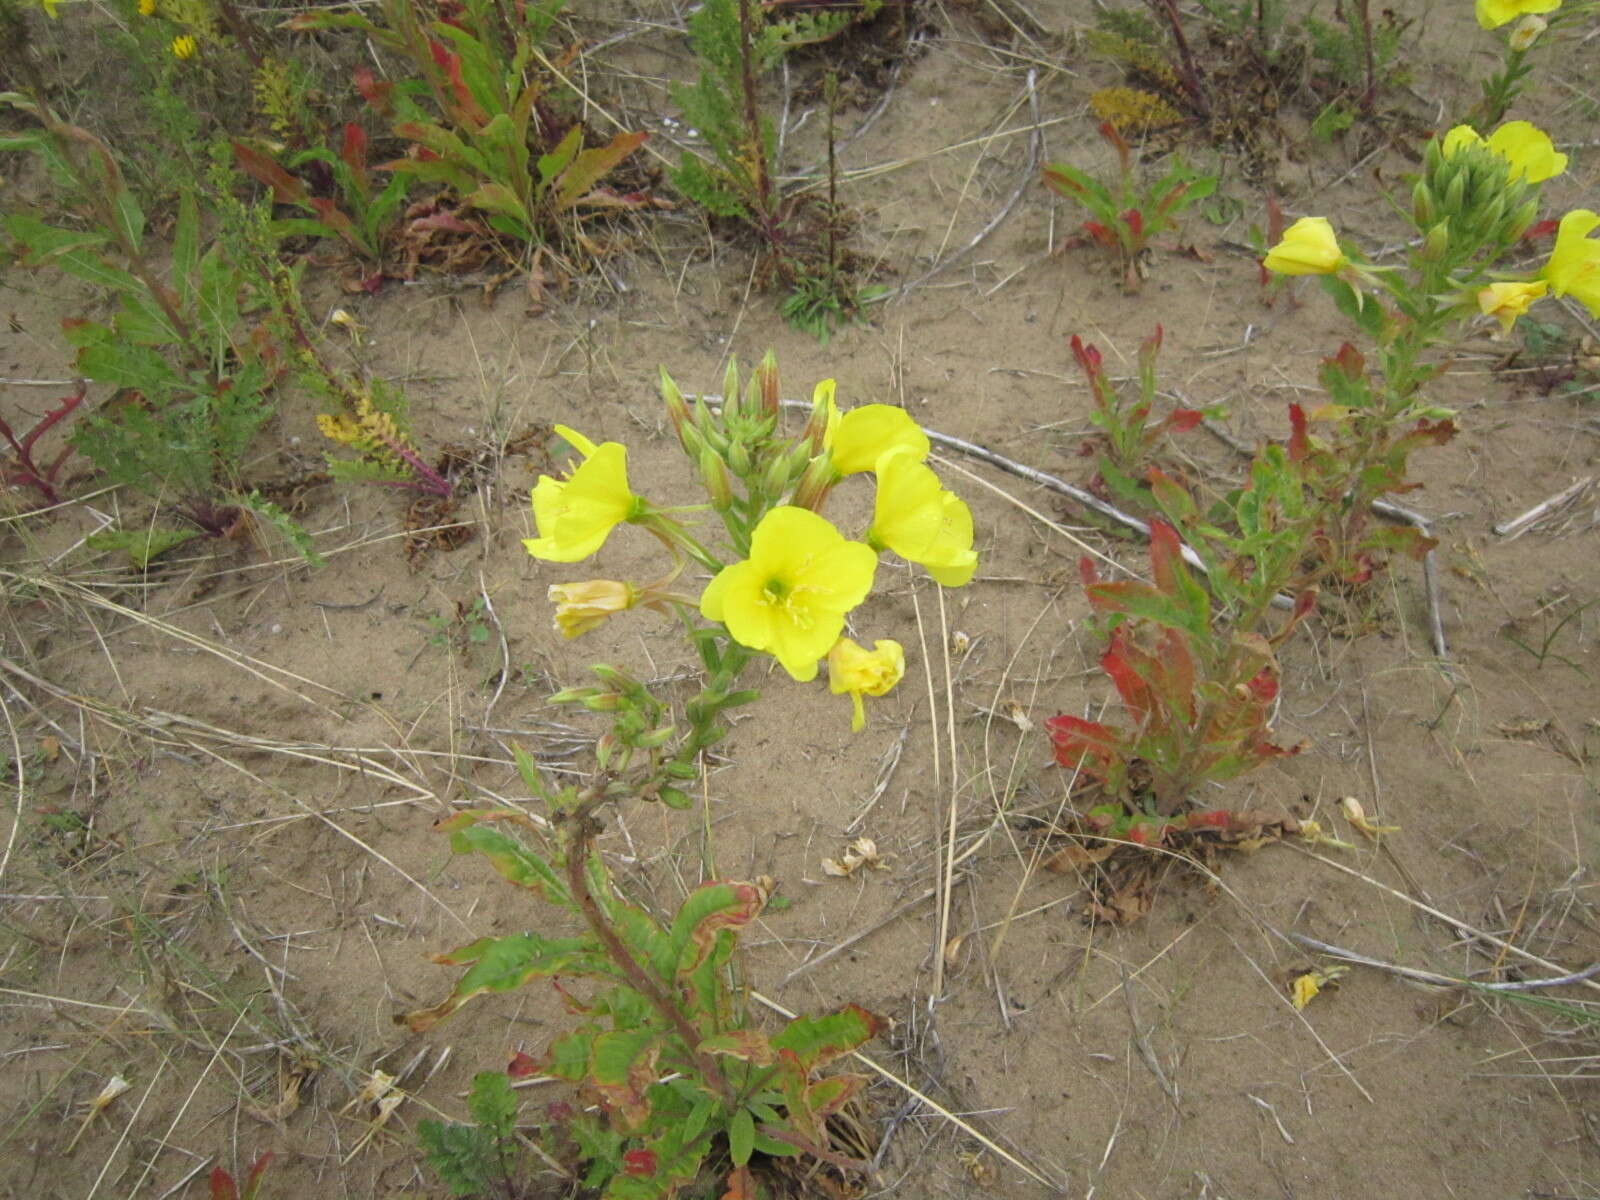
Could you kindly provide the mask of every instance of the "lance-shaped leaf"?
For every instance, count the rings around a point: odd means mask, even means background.
[[[456,853],[476,852],[485,856],[497,873],[514,884],[538,892],[542,898],[555,905],[565,907],[571,904],[570,892],[564,880],[553,865],[516,838],[488,822],[527,820],[512,810],[489,810],[458,813],[435,823],[435,830],[450,833],[452,851]]]
[[[775,1052],[768,1038],[758,1031],[750,1029],[740,1029],[726,1032],[709,1038],[702,1042],[698,1048],[700,1052],[734,1058],[763,1067],[772,1065],[776,1060]]]
[[[657,1080],[656,1064],[662,1049],[663,1037],[654,1029],[610,1031],[594,1038],[588,1079],[623,1130],[637,1129],[650,1117],[650,1108],[646,1098],[647,1091]]]
[[[883,1019],[853,1003],[836,1012],[818,1017],[798,1017],[770,1040],[774,1050],[792,1052],[807,1072],[857,1049],[879,1033],[883,1027]]]
[[[436,1006],[397,1016],[395,1022],[406,1025],[412,1032],[424,1032],[477,995],[513,991],[535,977],[562,974],[615,976],[616,970],[609,960],[595,950],[592,940],[585,937],[547,939],[529,932],[498,938],[484,938],[448,954],[435,956],[434,961],[448,965],[470,965],[450,996]]]
[[[685,899],[673,923],[671,938],[676,960],[676,974],[682,976],[694,971],[710,954],[721,930],[740,928],[759,915],[766,902],[766,891],[752,882],[720,882],[701,885]]]
[[[556,182],[555,207],[558,212],[591,202],[588,195],[596,184],[636,151],[649,137],[646,131],[618,133],[607,146],[584,150],[578,153]]]

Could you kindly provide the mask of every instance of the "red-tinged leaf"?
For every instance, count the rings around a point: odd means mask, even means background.
[[[385,277],[380,269],[361,279],[359,285],[361,290],[369,295],[376,295],[380,289]]]
[[[1533,223],[1523,235],[1523,240],[1537,240],[1549,237],[1555,234],[1559,227],[1559,221],[1555,219],[1547,219]]]
[[[1271,668],[1266,666],[1248,681],[1247,686],[1251,695],[1256,702],[1264,705],[1272,703],[1277,697],[1279,689],[1278,682]]]
[[[1303,408],[1297,403],[1290,403],[1289,408],[1289,416],[1291,427],[1291,435],[1288,445],[1289,459],[1294,462],[1302,462],[1309,456],[1310,448],[1307,418]]]
[[[674,920],[671,936],[679,976],[694,971],[712,951],[718,936],[724,930],[742,927],[758,915],[766,903],[766,891],[752,882],[722,882],[702,885],[686,898]]]
[[[1119,626],[1111,635],[1110,642],[1100,661],[1101,668],[1112,681],[1124,706],[1138,726],[1145,725],[1150,717],[1154,702],[1147,682],[1135,668],[1132,659],[1133,648],[1127,639],[1125,626]]]
[[[220,1166],[216,1166],[209,1175],[209,1187],[211,1200],[238,1200],[238,1194],[235,1182],[230,1173]]]
[[[1181,540],[1173,526],[1158,519],[1150,522],[1150,553],[1153,578],[1157,589],[1170,595],[1177,595],[1179,590],[1178,572],[1181,568]]]
[[[409,223],[408,228],[416,230],[434,230],[475,235],[483,233],[482,228],[476,224],[463,221],[448,211],[440,210],[433,213],[415,218]]]
[[[320,221],[331,229],[355,241],[355,230],[351,218],[338,208],[336,202],[330,198],[310,196],[307,200],[310,206],[316,213]]]
[[[868,1081],[865,1076],[854,1074],[841,1074],[828,1077],[813,1084],[806,1089],[805,1098],[806,1106],[814,1117],[822,1119],[837,1112],[865,1087]]]
[[[556,211],[562,211],[577,205],[596,184],[637,150],[648,138],[648,131],[618,133],[607,146],[585,150],[579,153],[558,178],[555,199]]]
[[[700,1044],[699,1052],[730,1057],[763,1067],[772,1065],[776,1060],[775,1053],[768,1038],[757,1030],[740,1029],[713,1036]]]
[[[818,1017],[798,1017],[770,1040],[773,1048],[781,1054],[786,1051],[794,1055],[805,1071],[809,1072],[860,1047],[877,1035],[884,1026],[883,1019],[853,1003],[833,1013]]]
[[[1335,356],[1323,360],[1324,367],[1334,369],[1352,381],[1362,380],[1365,375],[1365,359],[1350,342],[1344,342]]]
[[[345,125],[340,156],[359,180],[365,180],[368,143],[367,134],[357,123],[351,122]]]
[[[1144,228],[1143,214],[1136,208],[1130,208],[1119,215],[1134,237],[1142,236]]]
[[[1087,233],[1100,245],[1114,249],[1118,244],[1115,236],[1104,224],[1094,221],[1085,221],[1081,227]]]
[[[255,1159],[247,1175],[241,1200],[255,1200],[262,1185],[263,1177],[273,1158],[273,1154],[269,1152],[263,1152]]]
[[[1197,669],[1187,638],[1181,630],[1169,627],[1164,633],[1158,645],[1157,661],[1161,668],[1165,694],[1161,698],[1169,709],[1182,712],[1188,720],[1193,720],[1195,713],[1195,692]]]
[[[635,1177],[648,1177],[654,1175],[657,1169],[657,1157],[652,1150],[637,1148],[627,1151],[623,1156],[623,1168],[625,1174]]]
[[[726,1181],[727,1187],[719,1200],[758,1200],[759,1194],[758,1186],[747,1166],[739,1166],[730,1171]]]
[[[1199,426],[1204,417],[1204,413],[1198,409],[1175,408],[1166,419],[1166,424],[1169,429],[1181,433],[1188,432]]]
[[[1121,753],[1122,734],[1112,727],[1066,714],[1060,714],[1045,721],[1045,728],[1053,743],[1055,762],[1064,768],[1079,771],[1102,783],[1109,781],[1112,765]]]
[[[538,1060],[522,1051],[518,1051],[512,1057],[506,1069],[506,1073],[509,1078],[517,1080],[528,1078],[539,1073],[541,1069]]]
[[[1079,556],[1078,567],[1080,579],[1086,588],[1092,587],[1100,582],[1097,572],[1092,560],[1087,556]]]
[[[1232,823],[1232,814],[1230,810],[1222,809],[1195,812],[1187,814],[1186,823],[1189,829],[1228,829]]]
[[[239,141],[233,141],[232,145],[236,159],[243,170],[259,182],[272,189],[275,201],[279,203],[304,205],[309,198],[305,184],[286,170],[271,157]]]
[[[358,91],[371,107],[382,116],[389,116],[392,106],[391,96],[394,88],[394,83],[386,81],[378,81],[370,69],[364,67],[354,70],[354,83]]]
[[[656,1031],[647,1030],[616,1030],[594,1037],[590,1071],[591,1081],[607,1109],[615,1114],[625,1128],[636,1128],[648,1118],[650,1109],[644,1098],[646,1092],[656,1081],[656,1064],[662,1049],[662,1039]]]
[[[1073,334],[1070,340],[1070,348],[1081,370],[1091,382],[1099,374],[1103,361],[1100,351],[1093,344],[1085,344],[1079,335]]]

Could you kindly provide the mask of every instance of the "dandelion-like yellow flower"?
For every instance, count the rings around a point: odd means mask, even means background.
[[[601,625],[613,614],[633,608],[639,600],[640,591],[632,585],[621,581],[600,579],[573,583],[553,585],[548,589],[548,599],[556,605],[554,616],[556,628],[568,639],[577,637]]]
[[[1526,14],[1542,14],[1556,10],[1561,6],[1562,0],[1476,0],[1475,10],[1478,22],[1483,29],[1497,28]]]
[[[878,558],[868,545],[846,540],[830,522],[814,513],[790,505],[768,511],[753,531],[749,558],[723,568],[702,593],[699,609],[708,620],[722,622],[735,640],[747,647],[773,654],[796,681],[806,682],[815,678],[819,661],[839,640],[846,614],[868,596]]]
[[[1549,284],[1543,279],[1529,282],[1520,281],[1491,283],[1478,292],[1476,297],[1481,313],[1494,316],[1500,321],[1502,333],[1509,333],[1516,320],[1527,312],[1531,304],[1546,294]]]
[[[1285,275],[1334,274],[1349,262],[1340,249],[1337,238],[1329,221],[1321,217],[1304,217],[1293,223],[1264,258],[1263,264],[1268,270]]]
[[[170,50],[174,57],[180,60],[187,60],[192,58],[198,53],[198,42],[194,36],[187,34],[181,34],[174,37],[170,45]]]
[[[969,507],[958,497],[942,487],[936,475],[909,450],[900,446],[881,456],[877,464],[877,492],[873,522],[868,535],[869,544],[888,548],[906,560],[922,564],[933,578],[943,586],[954,587],[968,583],[976,571],[977,557],[973,547],[973,525]]]
[[[904,676],[905,658],[902,646],[894,640],[884,639],[875,641],[873,650],[869,651],[847,637],[840,638],[828,655],[830,689],[833,694],[850,693],[853,705],[852,732],[858,732],[865,726],[864,696],[880,697],[888,693]]]
[[[1487,140],[1483,139],[1468,125],[1455,126],[1445,135],[1441,147],[1446,158],[1452,157],[1467,147],[1480,145],[1504,159],[1509,165],[1509,177],[1513,180],[1521,178],[1531,184],[1542,182],[1564,172],[1568,163],[1568,156],[1556,151],[1548,135],[1528,121],[1515,121],[1502,124]]]
[[[893,449],[902,447],[912,452],[917,462],[925,459],[930,449],[929,439],[904,409],[884,404],[870,404],[855,408],[840,416],[834,408],[830,414],[825,444],[830,451],[833,468],[842,476],[873,470],[881,456]]]
[[[138,11],[140,16],[148,18],[155,15],[157,6],[156,0],[138,0]]]
[[[1587,236],[1600,225],[1600,216],[1591,210],[1579,209],[1569,212],[1561,218],[1551,257],[1541,274],[1553,293],[1558,296],[1572,295],[1585,305],[1593,317],[1600,318],[1600,241]]]
[[[530,556],[552,562],[576,562],[597,552],[617,524],[636,519],[644,512],[644,502],[630,491],[627,478],[625,446],[611,441],[597,447],[589,439],[562,425],[555,431],[583,456],[583,461],[565,482],[542,475],[532,493],[532,504],[539,537],[522,541]]]

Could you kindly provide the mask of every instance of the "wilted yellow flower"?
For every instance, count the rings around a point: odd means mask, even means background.
[[[1305,217],[1298,220],[1287,229],[1278,243],[1266,255],[1263,264],[1268,270],[1285,275],[1333,274],[1349,263],[1341,251],[1330,221],[1321,217]]]
[[[842,636],[828,653],[830,689],[833,694],[850,693],[853,704],[852,731],[859,732],[865,725],[863,696],[881,697],[891,690],[904,675],[905,661],[903,648],[898,642],[888,639],[876,640],[872,651],[868,651],[849,638]]]
[[[1502,333],[1509,333],[1516,320],[1527,312],[1532,303],[1546,294],[1549,285],[1544,279],[1528,282],[1524,281],[1491,283],[1478,292],[1476,297],[1481,313],[1494,316],[1501,322]]]
[[[1528,183],[1539,183],[1565,172],[1569,157],[1556,151],[1549,136],[1528,121],[1512,121],[1502,125],[1485,141],[1471,127],[1464,125],[1454,127],[1445,135],[1441,147],[1446,158],[1452,157],[1463,149],[1480,145],[1504,159],[1509,165],[1509,177],[1513,180],[1525,178]]]
[[[612,441],[596,447],[589,439],[564,426],[556,426],[556,432],[583,455],[583,461],[565,482],[542,475],[532,493],[532,503],[539,537],[522,541],[531,556],[552,562],[576,562],[596,552],[617,524],[637,518],[644,511],[644,502],[630,491],[626,468],[626,447]]]
[[[174,37],[170,46],[171,52],[178,60],[186,60],[195,56],[198,50],[197,40],[190,34],[181,34]]]
[[[1525,51],[1530,48],[1548,27],[1548,23],[1539,16],[1530,14],[1523,17],[1508,39],[1509,47],[1515,51]]]
[[[702,593],[699,609],[708,620],[722,622],[735,640],[747,647],[773,654],[795,680],[806,682],[815,678],[819,661],[840,638],[846,613],[864,600],[871,588],[877,560],[870,546],[846,540],[831,523],[811,511],[783,505],[768,512],[753,531],[749,558],[723,568]]]
[[[1485,29],[1497,28],[1523,15],[1548,13],[1561,7],[1562,0],[1476,0],[1476,16],[1481,27]]]
[[[557,629],[567,638],[575,638],[599,626],[613,614],[633,608],[639,600],[640,590],[625,582],[601,579],[549,586],[548,599],[557,605],[553,618]]]
[[[976,570],[977,557],[973,547],[973,527],[970,509],[959,497],[942,488],[937,476],[908,449],[901,446],[883,455],[877,463],[877,492],[873,522],[867,538],[870,544],[888,548],[903,558],[923,565],[942,586],[959,587],[969,582]]]
[[[1600,223],[1600,216],[1591,210],[1580,209],[1569,212],[1561,218],[1555,244],[1549,261],[1541,274],[1556,296],[1572,295],[1585,305],[1593,317],[1600,318],[1600,241],[1587,237]]]
[[[855,408],[839,417],[835,408],[830,414],[826,441],[834,468],[841,476],[873,470],[881,456],[893,449],[902,447],[912,452],[916,461],[925,459],[930,449],[929,439],[904,409],[884,404],[870,404]]]

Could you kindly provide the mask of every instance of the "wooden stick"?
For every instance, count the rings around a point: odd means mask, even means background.
[[[1494,533],[1509,540],[1519,536],[1545,517],[1575,500],[1593,484],[1595,476],[1587,476],[1517,516],[1491,527]]]

